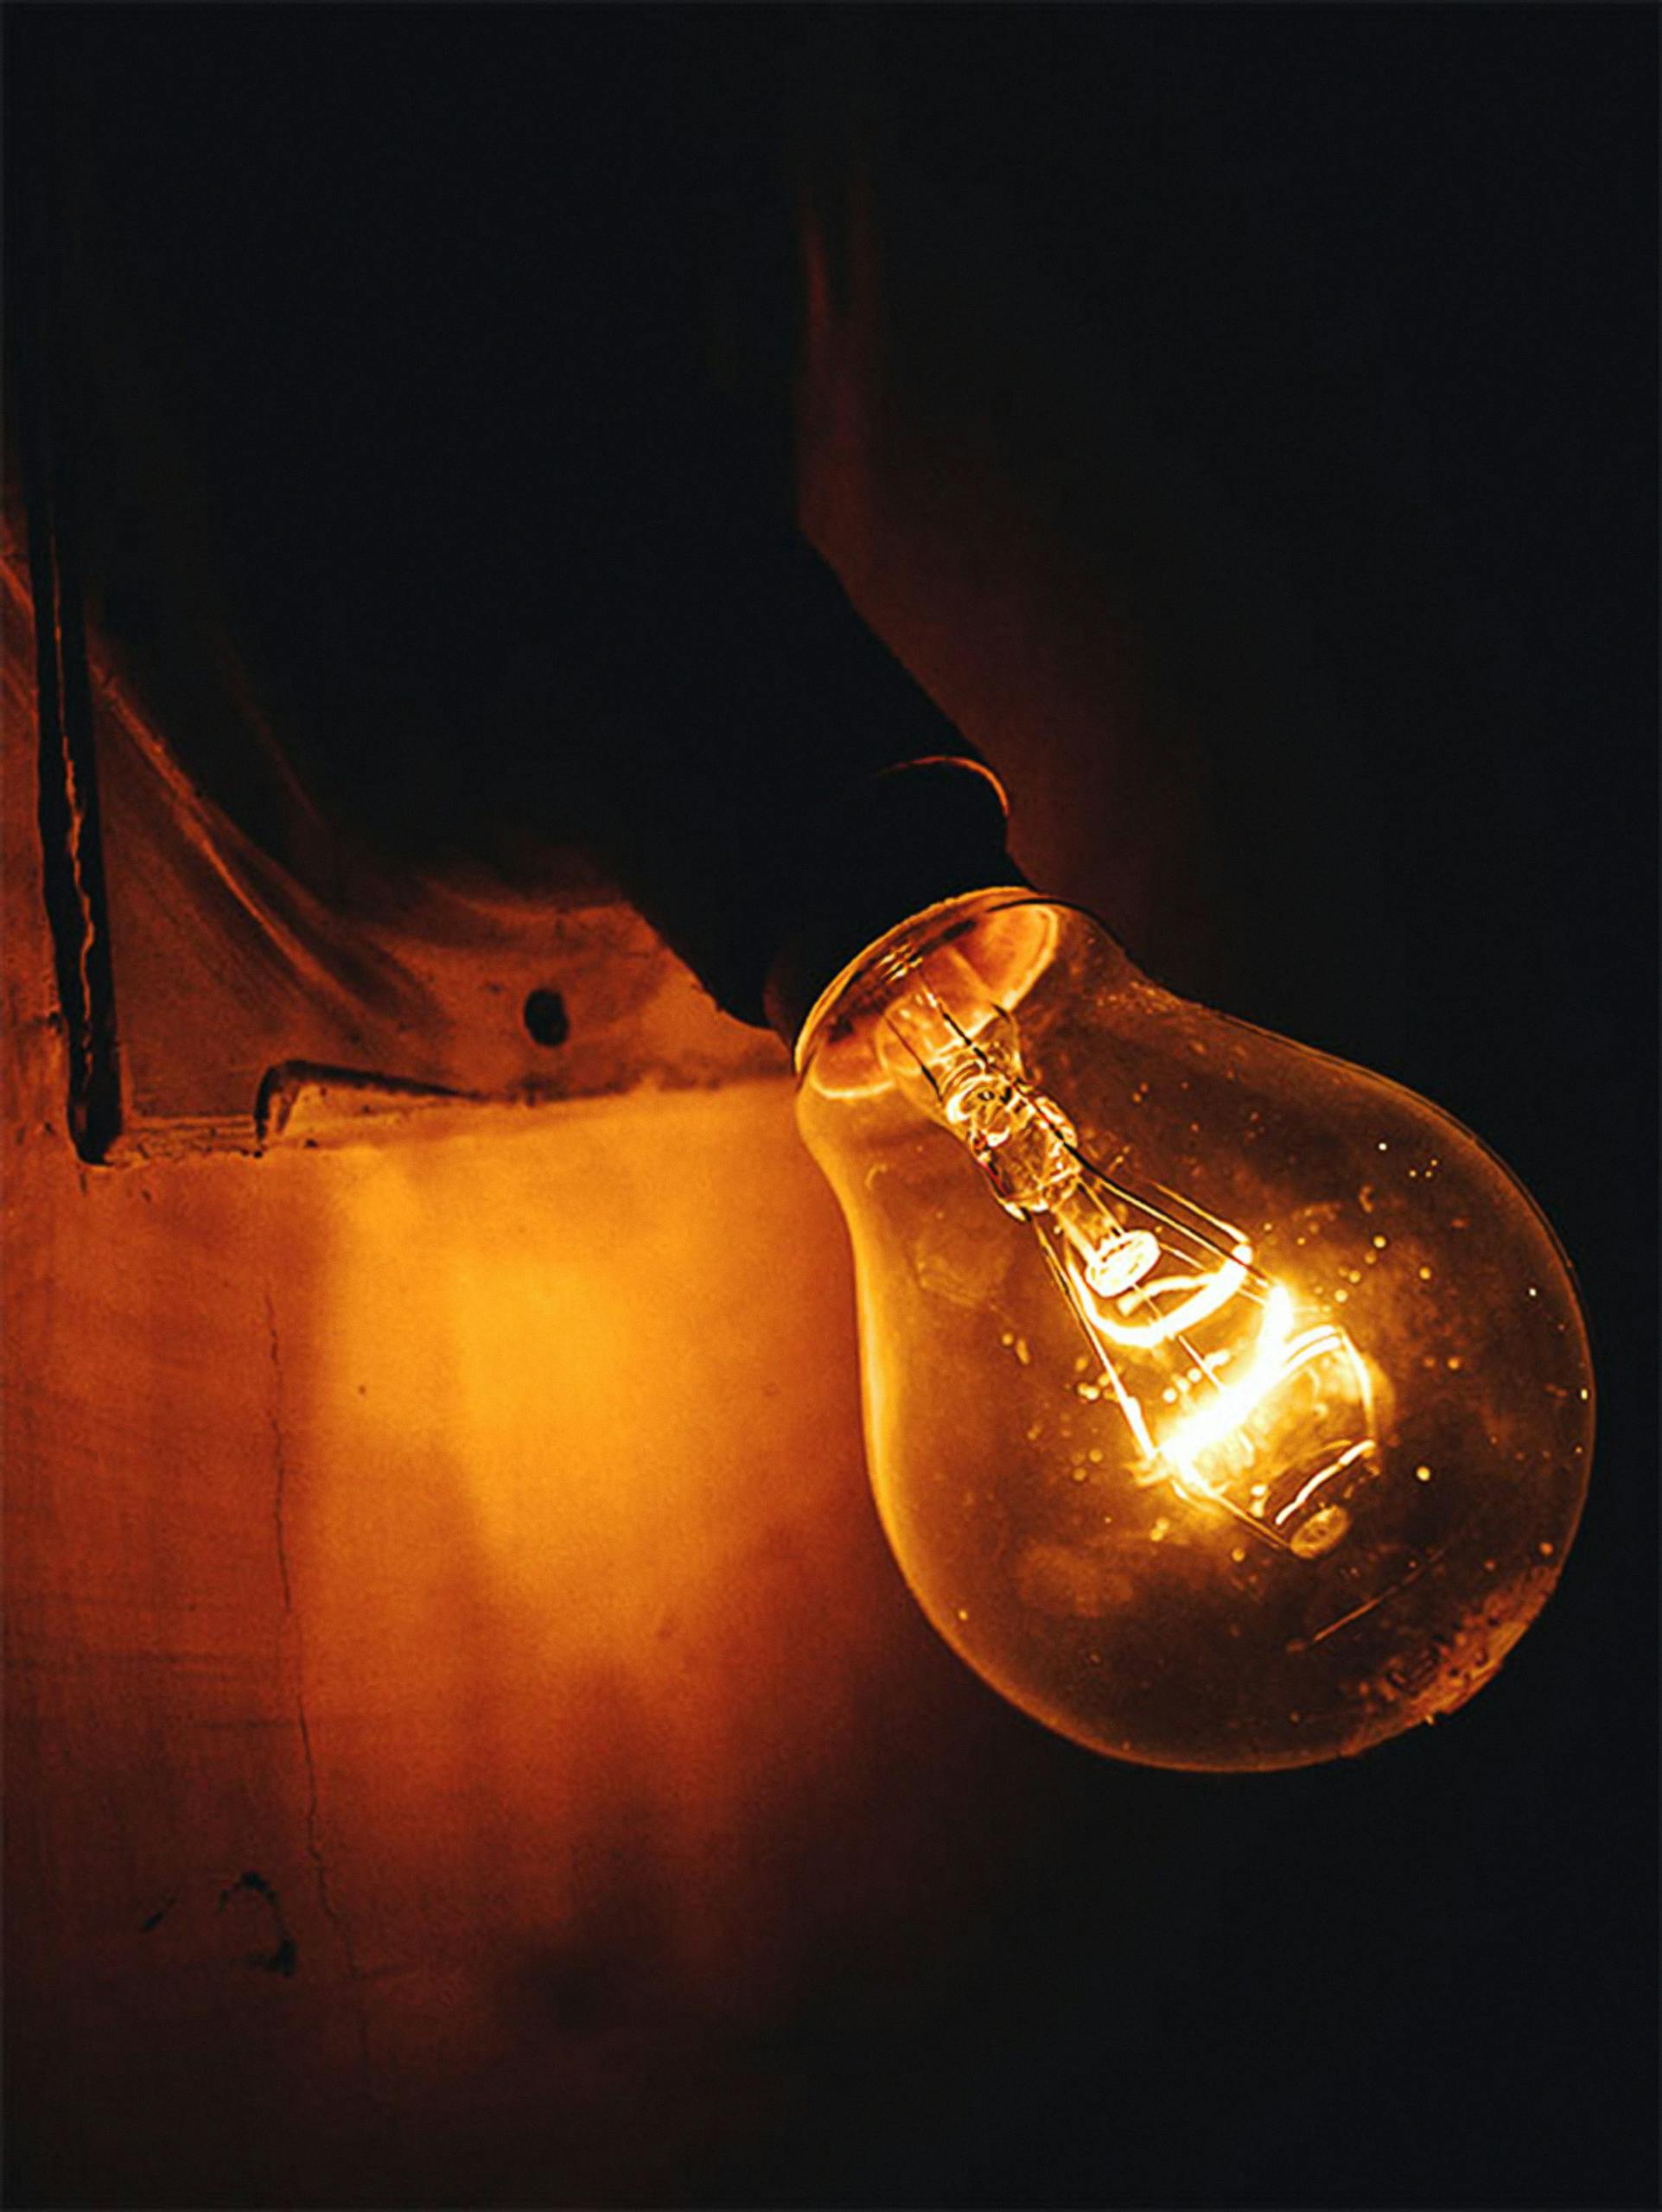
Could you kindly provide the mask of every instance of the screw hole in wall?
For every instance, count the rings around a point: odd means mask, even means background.
[[[569,1015],[561,993],[551,988],[542,987],[531,990],[524,1003],[523,1018],[526,1031],[536,1044],[551,1049],[564,1045],[570,1034]]]

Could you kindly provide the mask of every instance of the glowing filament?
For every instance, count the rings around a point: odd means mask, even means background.
[[[1027,1081],[1008,1017],[984,1011],[974,1034],[921,981],[888,1012],[888,1027],[927,1078],[936,1112],[977,1159],[1006,1210],[1033,1226],[1050,1269],[1100,1361],[1105,1382],[1140,1447],[1147,1482],[1168,1481],[1181,1497],[1225,1510],[1275,1546],[1311,1558],[1333,1548],[1349,1529],[1347,1513],[1320,1495],[1337,1477],[1375,1450],[1370,1373],[1347,1334],[1326,1321],[1297,1332],[1291,1293],[1256,1273],[1252,1247],[1237,1230],[1172,1192],[1149,1199],[1110,1182],[1077,1150],[1075,1131],[1060,1105]],[[1360,1424],[1362,1433],[1324,1441],[1334,1416]],[[1200,1331],[1231,1332],[1226,1341],[1202,1351],[1193,1339]],[[1236,1494],[1248,1469],[1262,1472],[1242,1501]],[[1328,1363],[1338,1389],[1322,1389],[1321,1363]],[[1151,1368],[1151,1382],[1138,1383],[1138,1368]],[[1159,1404],[1179,1408],[1168,1422]]]
[[[1088,1303],[1092,1332],[1121,1346],[1149,1349],[1165,1344],[1220,1310],[1246,1281],[1251,1250],[1243,1246],[1211,1276],[1163,1277],[1147,1286],[1142,1294],[1151,1302],[1155,1293],[1189,1290],[1194,1294],[1178,1305],[1157,1314],[1152,1321],[1134,1325],[1113,1319],[1084,1285],[1079,1293]]]

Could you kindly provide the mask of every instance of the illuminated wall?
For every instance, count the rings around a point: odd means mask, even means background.
[[[982,1704],[914,1615],[876,1532],[860,1452],[850,1280],[836,1208],[794,1135],[787,1077],[544,1108],[466,1109],[343,1146],[80,1170],[62,1134],[63,1071],[48,991],[24,751],[15,722],[9,776],[12,1133],[8,1158],[10,1727],[11,2017],[25,2022],[10,2086],[38,2187],[54,2202],[191,2203],[659,2199],[781,2120],[801,2058],[767,2056],[767,2040],[850,1967],[909,1978],[952,1930],[953,1796],[906,1786],[921,1746],[947,1772]]]

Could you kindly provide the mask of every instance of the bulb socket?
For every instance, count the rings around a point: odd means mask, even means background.
[[[1018,880],[1004,852],[1006,802],[995,776],[851,604],[835,574],[801,537],[770,536],[711,556],[710,573],[642,590],[653,610],[653,650],[612,667],[593,721],[606,760],[591,782],[589,842],[594,855],[727,1013],[755,1027],[772,1026],[790,1046],[821,988],[868,944],[925,906],[962,892]]]
[[[984,763],[954,754],[897,764],[856,786],[824,816],[804,858],[791,925],[768,969],[763,994],[767,1020],[788,1046],[794,1047],[808,1016],[829,983],[869,947],[902,922],[942,901],[993,887],[1026,884],[1007,853],[1008,804],[1002,785]]]

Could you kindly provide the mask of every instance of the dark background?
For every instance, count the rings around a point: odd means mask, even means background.
[[[1103,910],[1162,981],[1385,1071],[1449,1107],[1517,1167],[1560,1230],[1588,1295],[1602,1389],[1598,1467],[1579,1546],[1546,1618],[1469,1714],[1349,1767],[1216,1782],[1112,1767],[1027,1730],[1003,1834],[964,1847],[1012,1859],[999,1912],[879,2006],[856,1975],[781,2032],[799,2090],[788,2125],[711,2152],[687,2202],[1617,2206],[1654,2201],[1655,17],[1648,9],[1106,10],[9,10],[15,392],[50,389],[54,436],[75,456],[77,543],[95,613],[193,768],[294,867],[353,896],[349,849],[420,869],[469,860],[525,872],[543,842],[596,837],[619,798],[686,784],[688,729],[716,727],[744,621],[786,587],[798,207],[816,208],[844,299],[876,270],[867,464],[916,569],[871,569],[873,614],[1016,793],[1016,849],[1035,874]],[[1039,733],[1094,720],[1101,746],[1060,793]],[[295,779],[341,835],[309,844]]]

